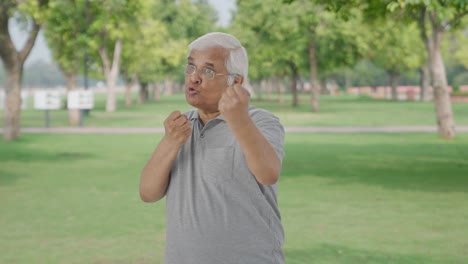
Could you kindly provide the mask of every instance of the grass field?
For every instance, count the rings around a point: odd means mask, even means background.
[[[407,102],[403,101],[393,102],[353,96],[342,96],[338,97],[322,96],[321,101],[321,111],[317,113],[310,112],[309,95],[303,95],[299,107],[295,108],[291,107],[290,101],[283,103],[277,103],[253,101],[252,104],[269,110],[279,116],[285,126],[390,126],[423,125],[435,126],[434,105],[430,102]],[[114,113],[105,113],[104,108],[104,95],[98,94],[96,98],[96,106],[89,116],[84,118],[84,126],[95,127],[161,127],[164,120],[170,112],[175,110],[186,111],[192,108],[185,101],[183,95],[178,95],[162,97],[157,103],[153,101],[143,105],[134,104],[133,108],[125,109],[123,95],[119,95],[118,110]],[[33,110],[32,106],[22,112],[21,127],[45,127],[45,116],[44,111]],[[468,103],[454,103],[453,108],[456,124],[468,126]],[[50,111],[51,127],[60,127],[67,126],[67,110]]]
[[[439,140],[435,134],[411,133],[407,134],[288,134],[286,138],[286,155],[279,187],[279,203],[286,235],[285,251],[288,264],[316,263],[468,263],[468,134],[460,134],[455,141]],[[0,263],[162,263],[165,239],[165,222],[164,203],[146,204],[139,201],[138,192],[139,172],[161,135],[44,135],[23,135],[18,142],[0,142]]]

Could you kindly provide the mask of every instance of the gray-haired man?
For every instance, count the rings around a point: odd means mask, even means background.
[[[205,35],[190,43],[186,69],[185,92],[187,102],[196,108],[184,114],[178,111],[172,112],[164,123],[165,133],[142,172],[140,186],[140,196],[144,202],[155,202],[166,196],[166,221],[167,227],[165,264],[199,263],[204,264],[237,263],[255,264],[268,263],[285,263],[282,249],[284,235],[277,203],[277,186],[283,156],[284,130],[277,117],[266,111],[249,105],[250,94],[241,86],[248,78],[248,60],[246,51],[236,38],[228,34],[214,32]]]

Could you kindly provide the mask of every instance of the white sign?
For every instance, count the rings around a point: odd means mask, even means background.
[[[27,107],[28,93],[25,91],[21,91],[21,100],[22,98],[21,105],[21,109],[26,109]],[[6,95],[4,91],[0,91],[0,111],[4,110],[4,107],[6,103]]]
[[[69,91],[68,94],[67,105],[68,103],[68,109],[92,109],[94,106],[94,97],[92,91],[86,90],[75,90],[73,91]]]
[[[61,100],[60,95],[58,91],[36,91],[34,94],[34,108],[40,110],[56,110],[61,108]]]

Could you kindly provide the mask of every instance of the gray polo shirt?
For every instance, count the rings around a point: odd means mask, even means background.
[[[172,169],[166,199],[166,222],[167,226],[165,260],[165,264],[222,264],[227,263],[264,264],[284,264],[283,248],[284,235],[277,203],[277,184],[269,186],[259,184],[249,170],[240,146],[221,115],[202,126],[196,109],[185,113],[192,123],[193,133],[179,152]],[[283,146],[284,140],[284,130],[277,117],[267,111],[250,106],[249,113],[256,125],[273,147],[281,161],[284,156]]]

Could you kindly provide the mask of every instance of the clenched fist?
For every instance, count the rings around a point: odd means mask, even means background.
[[[175,144],[180,147],[184,144],[191,135],[192,131],[191,123],[186,116],[179,111],[174,111],[168,116],[164,122],[165,132],[164,138],[165,136],[171,143]]]
[[[239,84],[234,84],[233,86],[228,88],[224,93],[221,98],[218,104],[218,108],[220,112],[223,116],[226,121],[227,122],[232,124],[241,122],[250,116],[248,114],[248,109],[250,97],[250,93]]]

